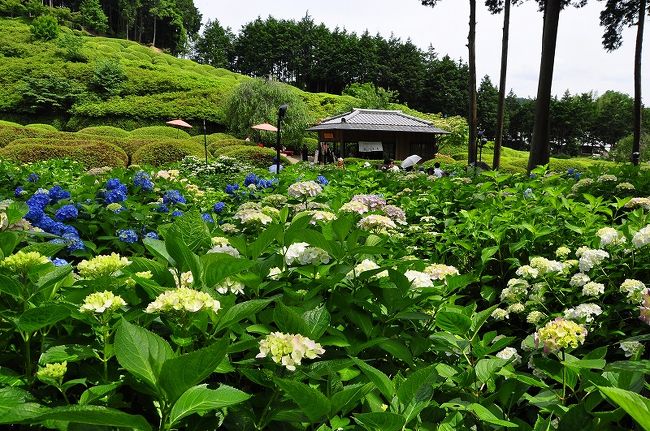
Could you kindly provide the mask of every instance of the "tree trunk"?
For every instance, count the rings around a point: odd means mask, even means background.
[[[550,109],[553,74],[559,19],[561,7],[561,0],[546,0],[544,19],[541,61],[537,96],[536,103],[533,139],[530,151],[528,167],[529,171],[538,166],[548,164],[550,160],[550,145],[549,140],[550,130]]]
[[[475,43],[476,33],[476,0],[470,0],[470,16],[468,42],[469,58],[469,131],[468,154],[468,164],[476,163],[477,157],[477,101],[476,78],[476,47]]]
[[[504,20],[502,42],[501,67],[500,76],[499,93],[496,135],[493,160],[493,169],[498,170],[500,166],[501,147],[503,142],[503,135],[505,111],[505,104],[506,88],[509,41],[510,12],[511,0],[505,0],[504,7]]]
[[[632,149],[632,161],[635,165],[639,165],[640,155],[640,147],[642,120],[642,52],[644,28],[646,9],[646,0],[640,0],[639,9],[639,18],[637,26],[637,35],[635,53],[635,57],[634,86],[635,90],[634,111],[634,135]]]
[[[154,15],[153,31],[153,35],[152,46],[155,47],[156,43],[157,22],[157,20],[155,16]]]

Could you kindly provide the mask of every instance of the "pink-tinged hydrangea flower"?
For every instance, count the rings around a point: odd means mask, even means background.
[[[382,196],[376,195],[355,195],[352,199],[352,201],[360,202],[367,206],[371,210],[379,210],[386,206],[386,200]]]
[[[620,232],[613,228],[609,227],[605,227],[598,230],[597,235],[600,239],[600,246],[601,248],[612,245],[616,245],[623,244],[626,240],[625,236]]]
[[[648,289],[644,283],[640,281],[632,279],[626,279],[621,285],[619,290],[623,293],[626,293],[630,303],[639,304],[643,299],[643,295],[648,292]]]
[[[646,209],[646,210],[650,210],[650,198],[648,197],[638,197],[636,198],[632,198],[625,206],[625,208],[636,208],[640,207]]]
[[[380,215],[372,214],[363,218],[359,221],[358,226],[362,229],[368,231],[381,232],[385,232],[389,230],[393,230],[397,228],[397,226],[390,218]]]
[[[640,319],[645,323],[649,325],[650,325],[650,291],[646,290],[643,296],[642,303],[640,309]]]
[[[406,224],[406,215],[404,211],[400,208],[396,206],[392,205],[387,205],[383,208],[383,212],[394,221],[399,224]]]
[[[278,332],[272,332],[259,342],[260,352],[255,358],[264,358],[270,356],[275,363],[280,364],[291,371],[295,371],[297,365],[301,365],[302,359],[314,359],[325,353],[325,351],[320,344],[310,339],[299,334],[290,334]]]
[[[650,225],[648,225],[643,228],[634,234],[632,241],[636,248],[640,248],[650,243]]]
[[[298,182],[291,185],[288,189],[288,195],[297,199],[302,199],[308,197],[313,197],[319,195],[323,190],[320,184],[314,181],[306,181],[304,182]]]
[[[586,328],[582,325],[563,318],[557,318],[549,322],[535,333],[535,343],[537,347],[543,346],[544,352],[558,352],[563,349],[576,348],[583,344],[588,333]]]
[[[302,242],[298,243],[294,243],[289,246],[285,254],[285,263],[290,266],[295,265],[325,264],[329,263],[330,258],[327,252],[317,247],[312,247],[307,243]]]

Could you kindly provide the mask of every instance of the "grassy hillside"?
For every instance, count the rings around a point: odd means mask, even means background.
[[[21,19],[0,18],[0,118],[24,124],[35,123],[50,123],[61,129],[76,131],[88,126],[103,125],[115,126],[128,130],[178,117],[190,120],[206,119],[213,125],[224,125],[224,106],[232,91],[242,82],[250,78],[225,70],[174,57],[149,47],[125,40],[88,36],[62,27],[63,33],[57,40],[48,42],[34,41],[30,33],[29,23]],[[357,99],[347,96],[308,93],[291,87],[303,98],[309,110],[309,118],[313,123],[325,117],[343,112],[358,105]],[[95,82],[98,69],[108,64],[121,70],[125,78],[114,93],[109,95],[98,90]],[[411,113],[433,120],[442,127],[448,127],[463,134],[466,127],[463,120],[457,119],[448,120],[436,115],[426,115],[412,111],[404,106],[394,105]],[[78,51],[80,55],[71,55],[68,40],[75,40],[82,44]]]

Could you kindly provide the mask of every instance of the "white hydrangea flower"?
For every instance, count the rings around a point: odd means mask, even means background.
[[[389,230],[393,230],[397,228],[397,226],[389,217],[373,214],[367,216],[363,218],[358,222],[358,226],[362,229],[368,231],[385,232]]]
[[[582,293],[583,296],[598,296],[603,294],[605,288],[604,284],[593,282],[588,282],[583,286]]]
[[[579,260],[579,268],[581,272],[585,273],[589,271],[593,268],[601,263],[606,259],[610,257],[609,253],[603,250],[589,249],[582,249],[584,250],[579,249],[581,252]]]
[[[280,277],[282,273],[282,270],[278,267],[274,267],[269,270],[268,278],[272,280],[278,280]]]
[[[575,274],[574,274],[569,282],[570,286],[575,287],[582,287],[586,284],[591,281],[590,277],[588,275],[581,273],[577,273]]]
[[[298,243],[294,243],[289,246],[285,254],[285,263],[290,266],[296,264],[302,265],[317,264],[325,264],[329,263],[330,259],[329,255],[323,250],[317,247],[311,247],[308,243],[300,242]]]
[[[321,185],[314,181],[307,181],[303,182],[298,182],[291,185],[288,189],[288,195],[295,198],[300,199],[317,196],[319,194],[323,191]]]
[[[224,244],[226,245],[217,245],[211,248],[207,253],[209,254],[220,253],[227,254],[236,258],[240,257],[240,255],[239,251],[235,248],[228,244]]]
[[[177,273],[170,269],[170,271],[174,277],[176,284],[176,288],[190,288],[193,284],[194,280],[193,279],[193,275],[191,271],[188,271],[180,274],[180,278]]]
[[[80,312],[85,313],[91,313],[102,314],[106,312],[111,313],[126,305],[124,299],[110,291],[105,291],[101,292],[96,292],[86,296],[83,303],[79,309]]]
[[[630,303],[637,304],[642,303],[644,294],[648,291],[646,286],[643,282],[633,279],[626,279],[621,285],[619,289],[621,293],[626,293],[628,299]]]
[[[624,341],[620,343],[620,346],[623,351],[625,356],[629,358],[641,353],[644,351],[644,345],[637,341]]]
[[[597,230],[597,235],[600,239],[600,246],[601,248],[612,245],[618,245],[623,243],[627,240],[622,233],[613,228],[609,227],[605,227]]]
[[[239,295],[244,293],[244,284],[236,280],[232,279],[228,277],[219,284],[216,288],[217,292],[224,295],[230,293],[234,293],[235,295]]]
[[[505,310],[501,308],[497,308],[491,313],[491,317],[498,321],[506,319],[509,319],[509,313]]]
[[[271,217],[258,210],[242,210],[244,211],[239,211],[232,217],[239,220],[242,224],[250,226],[255,226],[266,225],[272,222],[273,220]]]
[[[525,279],[529,279],[533,280],[539,276],[539,270],[529,265],[524,265],[517,269],[516,274],[517,276],[522,277]]]
[[[432,280],[443,280],[450,276],[456,276],[460,274],[457,268],[453,266],[446,265],[442,264],[431,264],[424,269],[424,272],[429,275]]]
[[[220,227],[223,232],[227,234],[235,234],[239,232],[239,229],[234,224],[230,223],[225,223],[220,226]]]
[[[538,311],[532,311],[527,315],[526,320],[529,323],[533,324],[537,324],[547,316],[542,312]]]
[[[632,242],[636,248],[640,248],[650,243],[650,225],[648,225],[643,228],[634,234]]]
[[[184,287],[180,287],[173,290],[167,291],[161,294],[152,302],[148,305],[145,311],[147,313],[172,312],[197,312],[203,310],[210,310],[216,313],[220,308],[220,302],[212,298],[208,293],[198,291]]]
[[[356,265],[354,269],[346,274],[346,279],[352,279],[357,277],[364,272],[381,268],[375,262],[369,259],[365,259],[357,265]],[[388,271],[384,270],[372,276],[373,280],[374,279],[384,278],[389,276]]]
[[[343,212],[361,214],[368,213],[369,209],[364,203],[357,201],[353,200],[344,204],[340,209],[341,212]]]
[[[618,178],[616,176],[609,174],[604,174],[600,176],[597,179],[598,182],[614,182],[618,181]]]
[[[433,287],[433,282],[430,276],[426,273],[414,270],[407,270],[404,275],[411,283],[411,286],[415,288],[420,288]]]
[[[331,212],[327,211],[318,210],[314,210],[309,212],[311,216],[312,220],[311,220],[310,224],[315,225],[318,221],[325,222],[329,222],[335,220],[337,218],[335,214]]]
[[[500,296],[501,301],[509,303],[516,303],[526,295],[528,294],[528,290],[530,286],[526,280],[522,279],[513,278],[508,281],[507,287],[502,290]]]
[[[632,184],[628,182],[622,182],[616,185],[617,192],[618,191],[622,191],[627,190],[631,191],[635,190],[635,186]]]
[[[495,355],[496,357],[506,361],[511,361],[513,365],[515,365],[521,362],[521,357],[518,353],[516,348],[506,347]]]
[[[598,316],[603,313],[601,307],[596,304],[588,303],[584,303],[586,304],[581,304],[574,308],[570,308],[564,311],[564,317],[568,319],[580,321],[584,320],[587,324],[593,321],[595,316]]]
[[[211,242],[212,246],[221,246],[230,245],[230,243],[228,239],[224,237],[218,236],[211,238]]]
[[[290,334],[278,332],[273,332],[260,341],[260,352],[255,358],[264,358],[270,356],[275,363],[280,364],[291,371],[295,371],[297,365],[301,365],[302,359],[314,359],[325,353],[325,351],[320,344],[310,339],[299,334]]]
[[[561,262],[547,259],[543,257],[533,257],[530,261],[530,266],[538,270],[541,275],[551,273],[562,273],[564,268]]]
[[[517,314],[522,313],[526,310],[524,304],[520,303],[515,303],[508,306],[507,311],[509,313]]]
[[[625,206],[625,208],[635,208],[639,207],[643,208],[647,210],[650,210],[650,197],[635,197],[630,200]]]
[[[569,248],[565,246],[561,246],[556,249],[555,256],[560,259],[563,260],[567,258],[571,252],[570,248]]]

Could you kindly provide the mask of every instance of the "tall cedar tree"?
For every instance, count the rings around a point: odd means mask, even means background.
[[[579,8],[586,4],[587,0],[572,1],[568,0],[537,0],[540,5],[540,9],[544,12],[544,21],[542,41],[542,48],[538,88],[536,103],[534,130],[528,165],[529,171],[538,166],[548,164],[550,160],[550,109],[554,64],[560,13],[565,6],[572,4]]]
[[[469,0],[470,11],[468,40],[469,62],[469,113],[468,117],[469,131],[468,154],[468,164],[475,164],[477,156],[477,129],[478,117],[477,106],[476,50],[476,0]],[[435,7],[440,0],[421,0],[421,3],[426,6]]]
[[[634,155],[640,153],[640,146],[642,127],[642,88],[641,83],[643,38],[645,18],[647,12],[647,0],[606,0],[605,7],[600,16],[601,24],[605,29],[603,36],[603,46],[610,52],[622,46],[622,30],[624,26],[630,27],[636,25],[637,31],[634,65],[634,127],[631,159],[635,164],[639,164],[639,157]]]

